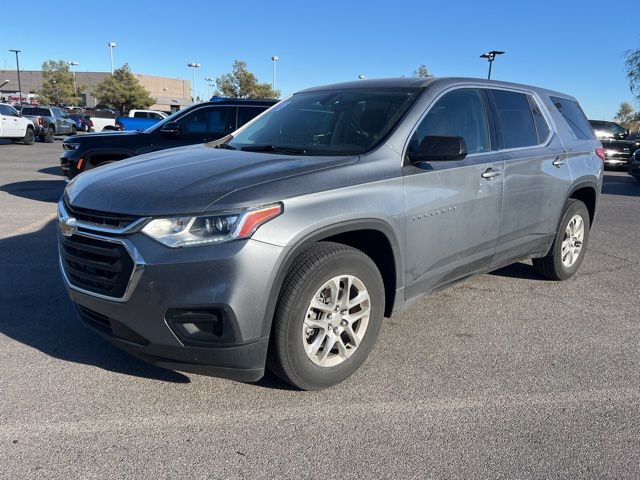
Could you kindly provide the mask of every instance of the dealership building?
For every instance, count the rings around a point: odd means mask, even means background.
[[[189,80],[184,80],[140,74],[134,74],[139,81],[150,93],[151,97],[156,99],[156,104],[152,105],[151,109],[169,112],[176,111],[192,103],[191,100]],[[90,94],[96,85],[112,74],[108,72],[76,72],[76,83],[85,87],[79,94],[87,107],[95,107],[98,101]],[[19,103],[18,79],[16,70],[0,70],[0,101],[11,103]],[[29,102],[37,99],[36,92],[42,89],[43,77],[41,71],[26,71],[20,70],[21,87],[23,95],[23,102]]]

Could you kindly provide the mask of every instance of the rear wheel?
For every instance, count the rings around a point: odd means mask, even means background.
[[[533,267],[540,275],[553,280],[566,280],[575,274],[583,261],[587,246],[590,229],[590,218],[588,210],[583,202],[575,199],[569,199],[551,250],[544,258],[533,259]]]
[[[47,128],[47,129],[44,136],[44,142],[49,143],[53,143],[55,140],[55,132],[54,128],[51,126]]]
[[[77,127],[74,125],[73,124],[71,131],[70,136],[72,135],[76,135],[77,133]]]
[[[360,367],[375,345],[382,319],[384,307],[384,286],[380,273],[372,260],[359,250],[337,243],[321,242],[311,247],[301,255],[291,268],[285,280],[275,316],[268,359],[268,367],[285,381],[301,389],[314,390],[330,387],[346,379]]]
[[[22,140],[22,142],[26,145],[33,145],[35,142],[35,133],[33,128],[31,127],[27,127],[25,134],[25,135]]]

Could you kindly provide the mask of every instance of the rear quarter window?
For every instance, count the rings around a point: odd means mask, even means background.
[[[578,103],[575,101],[563,98],[550,96],[550,98],[556,108],[561,114],[573,133],[577,139],[582,140],[595,139],[595,135],[587,118]]]

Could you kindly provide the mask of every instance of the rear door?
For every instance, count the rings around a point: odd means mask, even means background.
[[[498,244],[494,265],[498,266],[547,249],[557,228],[557,223],[571,184],[571,176],[566,153],[559,137],[552,127],[551,118],[539,99],[531,92],[497,89],[490,89],[488,92],[496,121],[498,144],[504,160],[504,199]]]
[[[13,108],[7,105],[0,105],[0,136],[7,138],[15,138],[24,136],[24,132],[21,127],[22,123],[18,114]]]
[[[407,218],[407,242],[406,297],[411,298],[488,268],[493,261],[500,224],[502,205],[503,161],[500,153],[492,150],[492,129],[485,96],[480,88],[459,88],[446,93],[430,107],[412,135],[407,148],[407,152],[416,151],[425,136],[461,136],[466,140],[468,156],[460,161],[442,161],[424,162],[418,166],[406,164],[403,168]]]

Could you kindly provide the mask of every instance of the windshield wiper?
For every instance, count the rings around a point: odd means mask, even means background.
[[[250,145],[242,147],[241,148],[242,151],[256,152],[271,152],[287,154],[294,155],[304,155],[308,153],[307,150],[301,148],[278,146],[266,144],[264,145]]]

